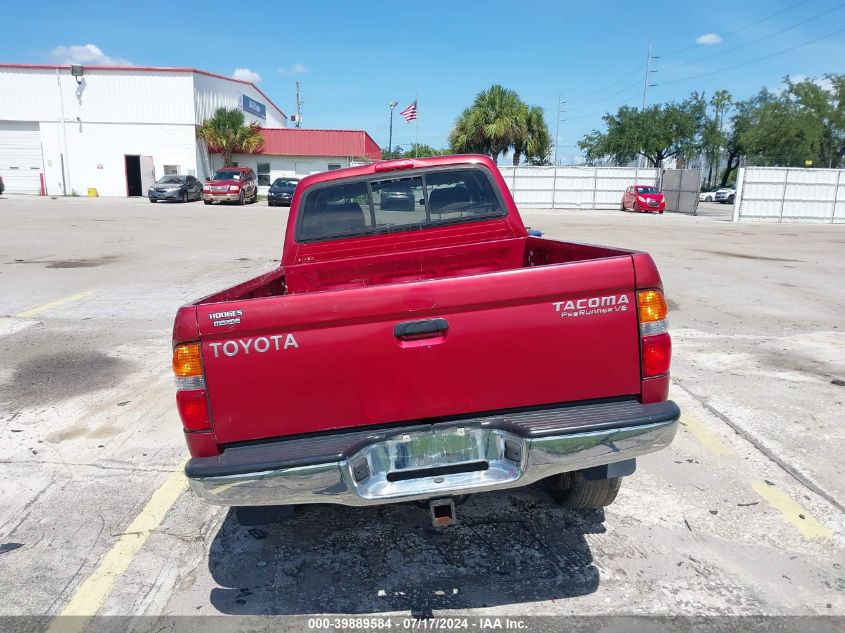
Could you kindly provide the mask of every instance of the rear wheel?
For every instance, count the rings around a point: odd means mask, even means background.
[[[595,480],[588,480],[579,472],[561,474],[546,478],[544,482],[554,498],[563,507],[575,509],[595,509],[608,506],[615,500],[621,485],[621,477]]]
[[[626,206],[625,208],[624,200],[620,205],[620,211],[626,211]]]

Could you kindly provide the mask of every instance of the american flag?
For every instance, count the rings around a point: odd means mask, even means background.
[[[417,102],[416,100],[400,113],[405,119],[408,123],[412,121],[417,119]]]

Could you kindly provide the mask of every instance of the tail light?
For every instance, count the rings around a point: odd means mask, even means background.
[[[174,348],[172,363],[177,391],[177,408],[185,431],[203,431],[211,429],[210,418],[208,409],[200,346],[199,342],[178,345]]]
[[[642,355],[642,369],[644,377],[653,377],[665,374],[669,371],[671,359],[671,339],[668,333],[668,308],[662,292],[658,289],[640,290],[637,295]]]

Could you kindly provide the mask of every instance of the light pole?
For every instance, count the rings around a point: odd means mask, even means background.
[[[398,105],[398,101],[394,101],[389,102],[390,114],[389,139],[388,152],[391,158],[392,156],[392,128],[393,114],[394,108]]]

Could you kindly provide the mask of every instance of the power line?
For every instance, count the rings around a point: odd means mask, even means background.
[[[816,15],[775,32],[769,34],[739,45],[688,61],[680,62],[659,69],[663,71],[689,64],[695,63],[732,52],[749,46],[764,40],[777,36],[836,11],[840,10],[845,6],[845,2]]]
[[[725,33],[725,38],[757,25],[762,23],[772,18],[787,12],[796,7],[806,3],[809,0],[801,0],[787,7],[744,26]],[[684,52],[698,47],[701,45],[697,43],[692,45],[663,54],[662,56],[666,57]]]
[[[834,36],[840,33],[845,32],[845,28],[842,28],[817,38],[761,57],[737,64],[680,79],[663,82],[657,85],[663,86],[675,84],[731,70],[759,62],[803,47]]]
[[[576,102],[580,102],[585,100],[592,96],[603,92],[607,89],[615,86],[624,81],[632,76],[640,73],[643,69],[642,65],[641,67],[632,72],[628,73],[619,79],[610,83],[599,89],[592,92],[586,94],[579,98],[574,101]]]
[[[574,117],[569,117],[563,120],[565,121],[569,121],[581,119],[594,116],[608,112],[611,109],[607,108],[605,109],[588,113]],[[618,104],[614,109],[617,109],[622,106],[627,104],[630,100],[637,96],[641,96],[641,90],[639,87],[636,92],[630,94],[623,102]]]
[[[636,79],[633,83],[625,86],[619,90],[606,96],[579,107],[570,109],[569,112],[576,112],[593,106],[599,103],[612,99],[617,95],[635,86],[640,86],[640,79]]]

